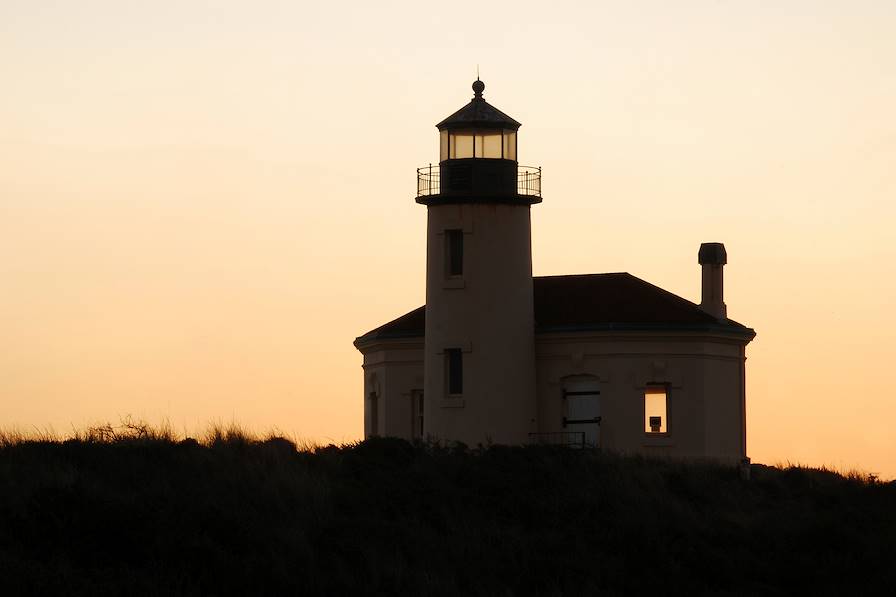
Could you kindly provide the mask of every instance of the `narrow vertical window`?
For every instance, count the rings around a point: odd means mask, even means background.
[[[516,133],[512,131],[506,131],[505,129],[503,137],[504,142],[503,145],[503,158],[516,161]]]
[[[495,158],[500,159],[502,156],[502,134],[487,134],[483,136],[483,146],[482,157],[487,158]]]
[[[450,277],[463,275],[463,230],[445,230],[446,246],[446,274]]]
[[[644,396],[645,432],[649,434],[667,433],[667,398],[666,387],[661,385],[647,386]]]
[[[449,136],[449,158],[453,159],[474,158],[474,135],[471,133],[451,133]]]
[[[370,423],[369,432],[369,436],[376,436],[379,434],[378,415],[378,397],[375,391],[369,394]]]
[[[412,408],[412,437],[417,438],[424,438],[424,420],[423,399],[424,395],[422,390],[414,390],[411,392]]]
[[[460,395],[463,391],[463,362],[461,349],[457,348],[445,349],[446,361],[447,393],[450,395]]]

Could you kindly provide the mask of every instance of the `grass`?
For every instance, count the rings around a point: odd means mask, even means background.
[[[745,483],[734,469],[706,463],[683,463],[543,447],[449,447],[384,438],[343,446],[301,446],[277,434],[257,438],[234,426],[214,426],[200,439],[182,438],[169,429],[127,420],[118,426],[100,425],[60,440],[49,434],[0,433],[0,595],[491,595],[695,595],[888,594],[896,584],[896,486],[859,473],[843,475],[822,468],[753,466],[751,481]]]

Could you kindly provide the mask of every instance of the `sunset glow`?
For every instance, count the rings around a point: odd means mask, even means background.
[[[888,1],[747,3],[706,1],[603,3],[454,3],[453,12],[477,14],[479,25],[456,25],[418,3],[359,3],[348,10],[332,3],[258,2],[47,3],[8,0],[0,5],[0,326],[0,427],[65,432],[129,414],[194,434],[212,421],[236,421],[255,431],[278,430],[317,442],[355,441],[363,434],[360,359],[353,338],[424,303],[426,209],[414,202],[416,168],[439,160],[442,143],[433,124],[467,101],[478,63],[490,100],[524,123],[515,140],[519,162],[543,167],[543,202],[531,211],[534,276],[626,271],[697,303],[700,299],[699,243],[725,242],[725,299],[730,317],[757,330],[747,350],[747,450],[754,462],[795,462],[865,470],[896,479],[896,402],[879,390],[892,365],[896,332],[896,168],[896,4]],[[479,140],[484,152],[510,151],[498,136]]]

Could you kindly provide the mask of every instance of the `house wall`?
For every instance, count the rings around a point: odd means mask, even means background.
[[[743,347],[740,340],[703,334],[595,333],[580,332],[573,334],[540,334],[536,339],[537,384],[539,433],[562,432],[565,412],[563,393],[564,383],[588,376],[599,381],[601,406],[601,448],[617,452],[698,459],[707,458],[735,463],[745,457],[742,383]],[[667,389],[667,433],[660,435],[645,433],[644,392],[651,384],[664,384]]]
[[[746,457],[746,438],[745,403],[743,378],[745,358],[707,358],[702,360],[703,371],[704,393],[708,424],[706,428],[706,450],[708,454],[742,454],[741,458]],[[733,387],[736,382],[738,387]]]
[[[378,343],[363,349],[364,395],[364,438],[373,436],[373,418],[377,418],[377,431],[376,435],[398,437],[410,440],[413,436],[413,422],[412,391],[423,389],[423,342],[421,337],[414,339],[396,339]],[[375,401],[371,399],[371,393],[375,393],[377,397]]]
[[[565,405],[563,394],[564,383],[595,380],[600,390],[601,413],[600,448],[616,452],[691,459],[710,459],[736,463],[746,456],[743,381],[745,359],[743,341],[723,335],[579,332],[563,334],[539,334],[535,339],[537,415],[533,431],[540,433],[564,432]],[[378,392],[379,434],[411,439],[413,418],[411,391],[423,388],[424,358],[423,340],[419,338],[384,340],[362,347],[364,361],[365,438],[371,434],[371,392]],[[426,432],[437,438],[470,442],[455,430],[463,426],[485,427],[477,418],[494,404],[475,403],[470,397],[463,408],[442,408],[443,398],[438,392],[435,397],[424,393]],[[661,436],[644,432],[644,391],[651,384],[667,385],[667,433]],[[450,411],[454,419],[432,418],[432,412]],[[525,438],[497,443],[521,444],[533,438]]]

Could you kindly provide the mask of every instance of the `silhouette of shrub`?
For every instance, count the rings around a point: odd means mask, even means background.
[[[261,442],[261,445],[265,447],[273,453],[285,456],[294,455],[297,451],[297,447],[294,442],[286,438],[278,436],[270,436]]]
[[[200,447],[199,442],[195,439],[191,437],[187,437],[177,442],[178,447],[185,449],[196,449]]]
[[[414,458],[416,451],[412,444],[403,439],[390,437],[372,437],[357,444],[350,452],[352,459],[363,463],[365,467],[398,468],[405,467]]]
[[[462,446],[375,437],[356,444],[298,449],[293,441],[273,434],[260,439],[234,426],[213,426],[202,440],[176,437],[137,425],[98,426],[64,442],[12,434],[0,435],[0,595],[280,595],[619,595],[652,594],[692,595],[888,594],[896,582],[896,485],[853,472],[845,476],[816,468],[753,466],[751,482],[742,481],[735,469],[709,463],[683,463],[552,447]]]

